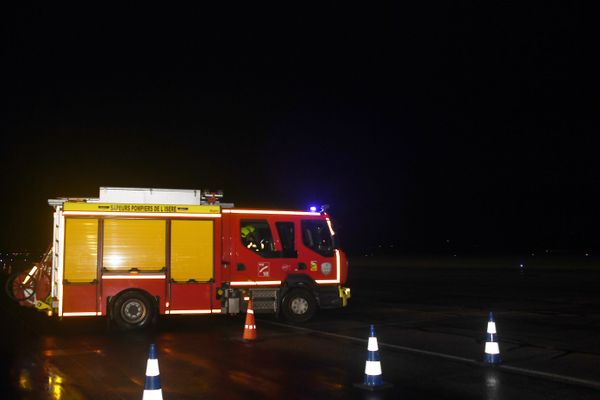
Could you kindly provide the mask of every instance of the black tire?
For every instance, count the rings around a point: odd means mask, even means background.
[[[35,278],[31,277],[28,280],[26,284],[21,283],[27,275],[21,272],[15,272],[9,276],[5,284],[5,291],[8,297],[13,300],[18,302],[27,300],[32,297],[35,293],[36,286],[36,282]]]
[[[112,308],[112,317],[117,327],[121,330],[133,330],[144,329],[150,325],[154,317],[155,311],[154,302],[151,297],[143,292],[134,290],[130,290],[122,293],[115,299]]]
[[[282,304],[282,314],[287,321],[295,323],[299,323],[308,321],[315,315],[317,308],[316,300],[312,294],[312,293],[305,289],[300,288],[296,288],[289,291],[284,297]]]

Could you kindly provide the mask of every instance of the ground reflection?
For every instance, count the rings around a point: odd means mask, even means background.
[[[499,393],[500,393],[501,384],[500,375],[497,370],[492,368],[488,368],[485,372],[484,379],[485,377],[485,400],[498,400],[500,397]]]

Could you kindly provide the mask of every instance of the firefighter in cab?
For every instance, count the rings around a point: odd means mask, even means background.
[[[256,228],[252,225],[247,225],[241,228],[241,237],[245,246],[249,249],[258,252],[264,250],[264,245],[263,241],[259,241],[257,238],[257,233]]]

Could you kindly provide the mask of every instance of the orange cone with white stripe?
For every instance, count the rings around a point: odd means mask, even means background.
[[[243,335],[243,341],[251,341],[256,339],[257,337],[256,327],[253,308],[252,307],[252,299],[250,299],[248,304],[245,325]]]

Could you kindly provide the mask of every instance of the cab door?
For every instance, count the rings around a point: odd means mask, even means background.
[[[233,221],[232,234],[239,236],[233,240],[234,244],[235,261],[231,267],[231,279],[232,283],[240,285],[244,282],[261,282],[266,285],[278,285],[286,278],[287,274],[297,268],[297,252],[295,248],[296,228],[294,222],[279,218],[248,215],[248,216],[241,215]]]
[[[306,273],[318,284],[327,284],[340,283],[340,266],[336,256],[336,250],[334,245],[332,229],[328,220],[321,218],[304,218],[299,221],[299,232],[297,233],[298,249],[298,256],[299,264],[304,264],[307,268]]]

